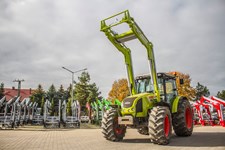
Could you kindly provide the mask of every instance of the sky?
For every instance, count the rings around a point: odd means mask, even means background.
[[[22,83],[22,88],[31,88],[36,89],[39,83],[47,90],[53,83],[58,89],[61,84],[67,89],[72,79],[72,74],[61,67],[63,66],[73,71],[87,68],[91,78],[91,83],[95,82],[102,93],[102,97],[107,97],[114,81],[122,78],[126,78],[126,71],[122,54],[113,46],[100,29],[100,21],[110,16],[128,9],[131,15],[141,28],[149,40],[153,43],[156,62],[157,72],[161,72],[178,71],[190,75],[192,80],[191,84],[194,88],[198,82],[208,87],[212,95],[216,95],[218,91],[225,90],[225,0],[188,0],[184,1],[176,0],[128,0],[124,1],[120,0],[73,0],[9,0],[0,0],[0,82],[4,83],[5,87],[18,86],[14,79],[25,79]],[[131,49],[135,76],[149,72],[148,67],[146,51],[138,41],[134,40],[126,45]],[[79,80],[80,72],[75,74],[75,81]]]

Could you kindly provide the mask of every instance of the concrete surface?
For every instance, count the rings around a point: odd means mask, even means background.
[[[149,142],[148,136],[141,135],[137,133],[135,129],[128,129],[125,137],[122,142],[111,142],[104,139],[101,132],[101,129],[96,128],[94,129],[60,129],[46,130],[41,127],[27,127],[21,128],[14,130],[0,130],[0,150],[191,150],[200,150],[225,150],[225,128],[217,126],[213,127],[209,126],[202,127],[200,126],[194,128],[193,136],[187,137],[178,137],[173,134],[169,145],[163,146],[153,144]]]

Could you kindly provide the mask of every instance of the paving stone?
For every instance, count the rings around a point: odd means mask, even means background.
[[[41,130],[34,129],[30,128],[29,130],[24,129],[12,130],[0,130],[0,150],[129,150],[174,150],[172,149],[181,150],[188,150],[192,149],[200,150],[198,149],[212,150],[216,149],[221,150],[225,150],[225,127],[207,127],[195,127],[194,130],[193,135],[189,137],[178,137],[174,135],[171,138],[170,144],[166,146],[162,146],[153,144],[149,142],[148,136],[141,135],[137,133],[135,129],[128,129],[125,137],[123,141],[119,142],[111,142],[104,139],[101,132],[101,129],[64,129],[45,130],[41,128]]]

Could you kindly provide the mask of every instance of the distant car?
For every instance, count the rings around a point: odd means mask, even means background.
[[[87,116],[81,116],[81,123],[88,123],[89,121],[89,117]]]

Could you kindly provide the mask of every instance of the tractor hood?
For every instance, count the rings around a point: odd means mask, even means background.
[[[133,95],[126,98],[122,101],[122,106],[121,104],[122,109],[121,113],[123,114],[121,115],[130,115],[135,116],[139,113],[143,113],[143,111],[145,115],[146,114],[148,110],[149,109],[153,107],[153,100],[156,98],[154,94],[152,93],[142,93],[134,95]]]

